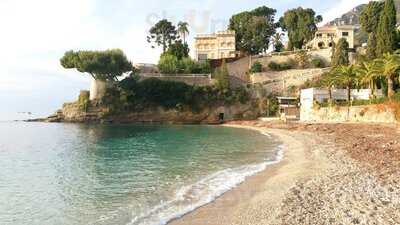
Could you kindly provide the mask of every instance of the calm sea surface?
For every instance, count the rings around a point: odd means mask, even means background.
[[[248,176],[260,171],[280,157],[280,145],[273,137],[249,130],[209,126],[127,125],[91,125],[5,122],[0,124],[0,225],[18,225],[22,224],[41,225],[132,224],[163,224],[173,218],[177,217],[211,201],[244,180]]]

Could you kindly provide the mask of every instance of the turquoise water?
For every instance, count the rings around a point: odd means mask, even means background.
[[[279,144],[273,137],[249,130],[210,126],[118,125],[94,125],[27,123],[0,123],[0,225],[36,224],[41,225],[52,224],[86,224],[133,224],[164,224],[171,219],[181,215],[211,201],[244,180],[248,176],[262,170],[268,163],[276,161],[279,157]]]

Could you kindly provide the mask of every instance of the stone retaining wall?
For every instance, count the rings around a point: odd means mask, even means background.
[[[355,122],[378,123],[397,123],[397,121],[394,109],[388,105],[380,104],[382,105],[355,106],[351,107],[327,107],[319,108],[315,106],[311,109],[301,109],[300,117],[301,121],[306,122]]]

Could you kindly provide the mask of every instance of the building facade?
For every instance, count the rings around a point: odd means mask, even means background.
[[[236,46],[235,31],[222,31],[214,34],[198,35],[195,39],[195,45],[196,59],[199,60],[217,59],[234,58],[236,57]]]
[[[354,38],[355,28],[354,26],[347,25],[345,26],[326,26],[318,28],[318,30],[315,35],[315,38],[309,43],[308,47],[314,49],[323,49],[332,47],[334,43],[337,43],[341,38],[345,38],[349,44],[349,48],[354,48],[355,42]]]

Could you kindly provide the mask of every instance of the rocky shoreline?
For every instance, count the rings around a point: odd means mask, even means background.
[[[84,108],[78,103],[66,103],[60,110],[46,118],[42,118],[29,120],[25,122],[59,122],[82,123],[144,123],[189,124],[219,124],[223,122],[246,119],[247,120],[256,119],[259,112],[250,104],[217,105],[213,107],[204,108],[199,111],[195,111],[188,109],[165,109],[161,107],[156,107],[140,110],[130,110],[118,112],[114,112],[109,106],[90,104]]]

